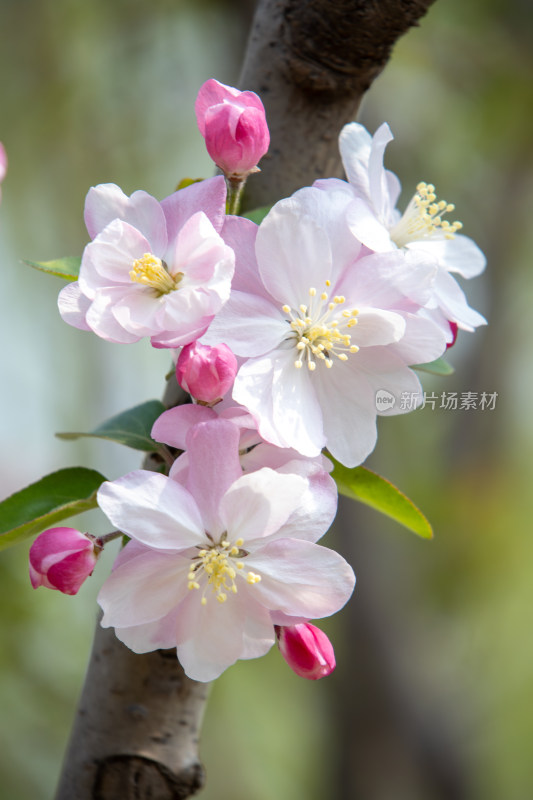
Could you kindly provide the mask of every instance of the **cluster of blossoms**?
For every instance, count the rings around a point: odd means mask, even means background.
[[[129,538],[99,594],[104,626],[113,627],[119,639],[137,653],[174,647],[187,675],[197,680],[210,681],[237,660],[261,656],[275,643],[297,674],[314,679],[329,674],[336,664],[328,638],[308,620],[331,616],[347,602],[356,583],[352,569],[338,553],[317,544],[336,514],[337,493],[326,451],[348,468],[361,464],[376,445],[376,392],[386,390],[398,400],[382,413],[404,413],[401,395],[423,396],[413,365],[434,361],[453,343],[457,329],[472,330],[485,320],[469,306],[453,274],[470,278],[484,269],[484,256],[472,241],[460,233],[460,222],[446,220],[454,206],[437,198],[434,186],[420,182],[403,215],[395,208],[400,190],[398,178],[383,167],[384,150],[392,135],[386,123],[372,136],[357,122],[344,127],[339,142],[347,180],[322,179],[275,204],[259,225],[232,212],[244,182],[268,148],[269,136],[261,99],[210,80],[201,88],[196,105],[197,121],[211,157],[225,174],[183,188],[160,202],[141,190],[128,197],[115,184],[97,186],[88,193],[84,215],[91,241],[85,249],[78,281],[63,288],[58,301],[63,320],[112,342],[129,343],[149,336],[153,347],[175,349],[177,379],[192,401],[166,411],[155,423],[151,436],[178,454],[168,475],[139,470],[100,486],[98,504],[115,526]],[[75,565],[75,578],[63,581],[75,593],[79,574],[93,572],[95,543],[76,544],[71,529],[49,530],[50,558],[37,540],[32,549],[32,582],[62,589],[60,563]],[[64,562],[58,552],[58,531],[66,531]]]

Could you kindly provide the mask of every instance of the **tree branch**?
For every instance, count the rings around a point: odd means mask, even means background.
[[[321,177],[339,175],[340,167],[337,139],[342,126],[355,117],[364,93],[384,67],[398,38],[422,17],[435,0],[259,0],[238,85],[244,89],[257,91],[264,103],[271,136],[270,152],[261,160],[261,173],[248,181],[244,206],[250,208],[270,204]]]

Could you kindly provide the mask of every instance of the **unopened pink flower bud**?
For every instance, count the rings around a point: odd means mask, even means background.
[[[211,404],[223,397],[233,384],[238,368],[236,357],[227,345],[221,344],[212,347],[195,342],[184,347],[179,355],[176,367],[176,376],[179,384],[197,400],[203,403]]]
[[[301,677],[312,680],[316,680],[328,675],[334,670],[336,665],[333,647],[325,633],[315,626],[309,623],[302,623],[291,626],[276,626],[276,632],[280,651],[285,660],[294,672]]]
[[[30,549],[29,556],[29,568],[30,578],[33,588],[44,586],[51,589],[55,589],[69,595],[75,595],[85,580],[92,573],[101,548],[94,538],[75,529],[66,527],[59,527],[46,530],[37,537]]]
[[[255,93],[250,91],[243,92],[210,79],[200,88],[195,105],[198,127],[205,140],[208,152],[215,163],[227,176],[245,176],[255,170],[257,163],[268,150],[270,139],[263,103]]]

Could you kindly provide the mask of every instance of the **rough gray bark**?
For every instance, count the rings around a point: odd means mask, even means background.
[[[246,199],[247,207],[267,205],[320,177],[336,174],[339,163],[336,138],[343,123],[353,118],[364,92],[383,68],[396,39],[420,18],[434,0],[259,0],[239,85],[259,92],[265,102],[272,139],[271,153],[262,161],[262,172],[250,180]],[[70,741],[56,800],[141,800],[151,798],[180,800],[193,794],[201,787],[203,772],[196,749],[207,692],[206,686],[185,677],[172,651],[135,655],[114,638],[114,633],[98,628],[87,676]],[[164,400],[169,407],[180,401],[171,381]]]
[[[270,204],[321,177],[337,175],[341,169],[337,143],[339,131],[345,123],[354,119],[364,93],[384,67],[398,38],[422,17],[434,0],[263,0],[258,5],[239,82],[240,88],[257,91],[264,103],[271,136],[271,148],[261,162],[261,174],[248,181],[245,203],[248,208]]]

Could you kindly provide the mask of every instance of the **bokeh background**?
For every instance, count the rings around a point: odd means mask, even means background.
[[[387,69],[370,90],[359,118],[372,130],[387,119],[397,137],[387,152],[387,165],[402,178],[405,204],[419,179],[436,183],[439,195],[456,204],[458,218],[489,257],[487,274],[466,287],[471,304],[488,316],[490,327],[461,336],[448,358],[457,370],[450,378],[423,377],[427,392],[498,392],[495,410],[453,411],[430,407],[405,417],[381,420],[379,445],[368,463],[402,488],[428,514],[437,534],[430,544],[379,516],[343,502],[341,518],[325,541],[346,553],[359,577],[356,592],[347,609],[324,626],[335,643],[339,666],[333,676],[316,684],[295,678],[275,650],[262,660],[241,663],[226,672],[213,687],[201,746],[209,777],[202,800],[317,800],[324,797],[360,800],[529,800],[533,795],[533,674],[532,405],[533,285],[530,254],[533,249],[533,87],[532,7],[523,0],[437,0],[422,23],[401,40]],[[128,194],[141,187],[160,199],[173,191],[180,178],[209,176],[213,169],[195,125],[193,102],[200,84],[209,77],[235,84],[254,3],[198,0],[0,0],[0,136],[10,157],[0,213],[1,436],[0,498],[62,466],[85,464],[113,478],[139,466],[139,453],[99,441],[60,442],[53,432],[90,429],[114,413],[161,394],[169,357],[143,343],[128,347],[109,344],[64,325],[55,309],[61,281],[26,267],[20,262],[80,254],[87,239],[81,212],[87,188],[101,182],[117,182]],[[112,552],[75,598],[31,588],[27,574],[27,544],[0,554],[0,792],[3,800],[44,800],[52,796],[89,653],[95,617],[95,596],[110,565]],[[80,524],[98,534],[109,529],[101,516],[93,511]]]

